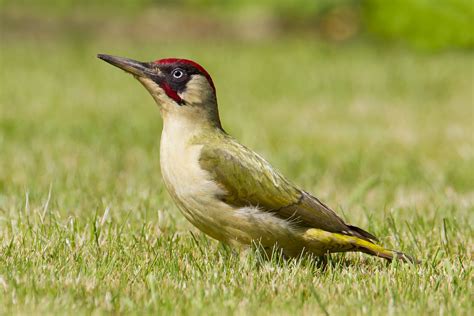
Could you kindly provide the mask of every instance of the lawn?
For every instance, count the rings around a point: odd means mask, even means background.
[[[60,36],[51,38],[7,36],[1,43],[0,71],[0,314],[52,313],[57,314],[183,314],[220,315],[227,313],[271,315],[406,314],[473,314],[474,113],[472,53],[466,52],[419,54],[395,47],[380,47],[357,42],[334,46],[289,36],[276,41],[135,39],[124,37],[96,38]],[[417,266],[378,259],[359,254],[332,255],[326,263],[308,257],[286,261],[277,255],[268,261],[257,251],[236,252],[202,235],[183,218],[164,189],[159,167],[160,114],[149,95],[133,78],[95,58],[100,52],[146,60],[177,56],[194,59],[204,65],[213,76],[217,89],[223,125],[228,132],[269,160],[288,177],[329,204],[348,221],[379,236],[383,245],[410,253],[423,262]]]

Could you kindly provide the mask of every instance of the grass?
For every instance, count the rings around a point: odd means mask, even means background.
[[[418,55],[396,48],[379,48],[355,43],[337,47],[289,38],[276,41],[240,42],[133,40],[129,38],[90,39],[84,38],[5,38],[1,49],[0,128],[0,314],[10,314],[194,314],[331,315],[342,314],[473,314],[473,270],[474,150],[472,53],[452,52],[435,55]],[[200,61],[213,75],[217,87],[222,120],[226,130],[270,160],[290,178],[334,207],[346,220],[378,235],[384,245],[411,253],[423,261],[419,266],[387,262],[360,254],[332,255],[326,265],[310,258],[283,261],[279,255],[265,261],[257,251],[236,252],[205,237],[185,221],[171,201],[162,184],[159,167],[159,142],[161,123],[158,110],[144,89],[129,76],[96,59],[96,53],[108,53],[146,60],[168,56],[183,56]]]

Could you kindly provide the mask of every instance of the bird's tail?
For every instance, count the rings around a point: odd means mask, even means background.
[[[411,263],[417,263],[418,261],[411,256],[399,251],[387,249],[381,246],[371,242],[365,241],[367,240],[362,240],[356,237],[359,240],[354,243],[356,247],[353,251],[360,251],[368,254],[386,259],[391,261],[395,259]]]
[[[405,262],[416,263],[419,261],[404,253],[398,251],[387,249],[367,239],[354,236],[328,232],[318,229],[311,228],[304,233],[304,237],[308,242],[308,248],[316,253],[321,250],[321,247],[325,245],[327,248],[327,252],[337,252],[358,251],[389,260],[401,260]]]

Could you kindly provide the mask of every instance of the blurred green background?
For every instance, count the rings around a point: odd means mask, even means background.
[[[474,45],[473,23],[474,15],[474,7],[471,0],[397,0],[391,1],[377,0],[272,0],[254,1],[250,0],[230,1],[208,0],[136,0],[97,1],[91,0],[76,1],[72,0],[1,0],[4,22],[25,23],[23,19],[15,19],[15,15],[7,9],[15,8],[21,11],[24,9],[36,19],[27,24],[43,21],[48,13],[68,19],[84,15],[82,19],[77,20],[72,25],[66,23],[65,28],[82,27],[84,32],[91,28],[114,23],[106,18],[120,12],[125,15],[132,15],[136,18],[148,17],[149,27],[153,27],[153,13],[156,13],[156,24],[172,24],[167,30],[173,33],[173,28],[180,18],[176,14],[191,19],[189,23],[180,27],[197,27],[209,35],[232,30],[232,35],[239,37],[289,34],[301,32],[311,32],[314,39],[322,38],[333,41],[344,41],[363,38],[368,38],[383,43],[394,43],[408,45],[419,50],[436,51],[447,49],[472,49]],[[173,10],[173,18],[159,13],[162,10]]]
[[[169,0],[104,1],[0,0],[0,313],[45,313],[206,314],[236,313],[269,315],[322,312],[332,314],[471,314],[474,207],[474,113],[473,34],[474,8],[472,0],[397,0],[335,1],[285,0],[265,1]],[[163,188],[159,165],[160,114],[149,95],[133,78],[95,58],[99,52],[147,61],[165,57],[186,57],[200,62],[211,74],[216,85],[222,121],[226,131],[268,159],[288,177],[332,206],[344,219],[379,236],[384,245],[411,253],[424,262],[416,268],[386,264],[363,255],[333,256],[334,265],[325,270],[313,266],[311,262],[261,263],[254,257],[243,259],[224,251],[195,231],[199,243],[188,232],[194,228],[181,216]]]

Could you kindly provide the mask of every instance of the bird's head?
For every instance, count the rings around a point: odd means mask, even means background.
[[[189,118],[195,121],[209,123],[217,127],[221,128],[218,112],[215,86],[208,72],[196,62],[187,59],[171,58],[161,59],[150,62],[141,62],[131,59],[102,54],[97,57],[133,75],[149,92],[160,107],[164,119],[175,117]]]

